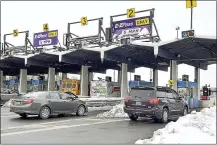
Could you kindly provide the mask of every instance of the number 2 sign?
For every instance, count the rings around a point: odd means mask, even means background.
[[[135,17],[135,8],[129,8],[131,9],[127,9],[127,18],[131,18]]]

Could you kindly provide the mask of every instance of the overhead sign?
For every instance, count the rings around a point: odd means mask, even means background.
[[[16,29],[14,30],[13,31],[13,36],[16,37],[17,37],[19,33],[17,29]]]
[[[33,37],[33,43],[34,47],[47,46],[52,45],[56,45],[58,42],[58,30],[51,30],[53,31],[43,32],[35,33]]]
[[[88,22],[87,17],[82,17],[80,21],[82,26],[88,25]]]
[[[150,34],[151,30],[151,18],[148,16],[144,17],[142,17],[130,19],[118,21],[112,22],[113,34],[113,38],[117,38],[125,36],[140,35],[145,35]]]
[[[47,23],[45,24],[43,24],[43,31],[45,32],[49,31],[49,27]]]
[[[174,82],[173,80],[169,80],[168,83],[171,87],[172,86]]]
[[[182,38],[194,37],[194,30],[189,30],[187,31],[182,31]]]
[[[130,8],[132,9],[127,9],[127,18],[131,18],[135,17],[135,8]]]
[[[197,1],[195,0],[186,0],[186,8],[190,8],[197,7]]]

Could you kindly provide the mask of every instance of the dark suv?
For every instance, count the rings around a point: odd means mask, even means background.
[[[187,114],[188,112],[188,105],[186,101],[182,98],[178,96],[180,95],[174,90],[168,87],[133,87],[135,88],[131,88],[131,90],[129,94],[129,97],[125,98],[124,103],[125,104],[124,108],[124,112],[128,114],[130,119],[134,121],[135,121],[140,117],[148,117],[152,118],[156,122],[160,122],[165,123],[169,120],[178,119],[179,116],[183,116]]]

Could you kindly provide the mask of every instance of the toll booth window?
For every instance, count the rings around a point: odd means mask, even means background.
[[[72,84],[67,84],[67,88],[72,88]]]

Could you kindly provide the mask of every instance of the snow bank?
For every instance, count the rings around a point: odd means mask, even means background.
[[[123,104],[119,104],[114,106],[113,107],[111,110],[97,115],[97,117],[112,118],[118,117],[119,118],[123,118],[121,117],[125,118],[123,117],[128,117],[128,114],[125,113],[123,109]]]
[[[2,107],[9,108],[10,106],[11,100],[10,100],[5,103],[4,104]]]
[[[165,128],[155,131],[153,137],[149,139],[142,140],[138,140],[135,144],[215,144],[216,142],[216,106],[214,106],[214,107],[202,109],[201,112],[197,112],[193,111],[192,113],[185,116],[181,117],[175,122],[168,123],[165,127]]]

